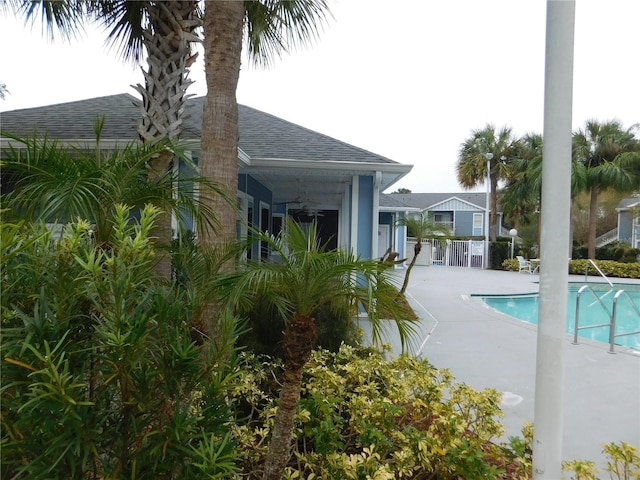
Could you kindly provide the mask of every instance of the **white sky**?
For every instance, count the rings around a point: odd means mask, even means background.
[[[414,192],[460,192],[455,167],[460,144],[476,129],[491,123],[511,126],[517,135],[532,131],[542,133],[546,2],[542,0],[467,0],[445,1],[333,0],[333,19],[313,47],[287,55],[266,71],[246,64],[242,68],[237,101],[405,164],[415,165],[411,173],[392,188],[407,187]],[[0,82],[5,82],[10,93],[0,104],[1,111],[66,102],[119,93],[135,93],[130,85],[142,81],[138,69],[124,63],[104,46],[105,34],[92,30],[75,42],[49,41],[38,24],[32,28],[8,16],[0,17]],[[640,121],[640,0],[576,0],[573,128],[581,127],[587,119],[608,120],[617,118],[627,127]],[[197,80],[188,93],[206,93],[202,59],[192,67],[191,79]]]

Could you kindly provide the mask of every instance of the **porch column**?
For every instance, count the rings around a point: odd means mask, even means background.
[[[379,209],[380,187],[382,175],[379,171],[375,173],[373,184],[372,201],[372,218],[371,241],[371,259],[378,255],[378,246],[379,238],[378,234],[379,222]]]
[[[358,256],[358,212],[359,184],[359,176],[353,176],[351,185],[350,208],[351,223],[350,226],[350,247],[353,254]]]

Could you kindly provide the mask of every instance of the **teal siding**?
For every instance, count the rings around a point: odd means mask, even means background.
[[[358,210],[358,226],[357,224],[358,240],[357,251],[360,256],[364,258],[372,258],[372,246],[371,241],[373,229],[373,176],[366,177],[360,176],[359,181]]]

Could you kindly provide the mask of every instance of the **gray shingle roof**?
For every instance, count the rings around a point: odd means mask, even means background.
[[[41,136],[45,133],[51,138],[62,140],[95,140],[92,124],[97,117],[104,115],[106,119],[102,134],[103,140],[133,140],[137,138],[136,127],[139,116],[136,98],[128,94],[115,95],[33,108],[0,112],[0,129],[19,136],[32,136],[36,130]],[[240,148],[252,158],[270,158],[319,161],[344,161],[397,164],[397,162],[287,121],[247,106],[239,105]],[[187,99],[182,139],[187,140],[200,139],[204,97]]]
[[[395,198],[392,194],[381,194],[379,201],[379,206],[389,208],[413,208],[406,204],[400,200]]]
[[[459,192],[455,193],[421,193],[399,194],[389,194],[383,195],[390,197],[411,207],[424,209],[454,197],[472,204],[477,205],[480,209],[485,209],[486,205],[486,193],[482,192]]]
[[[102,134],[103,139],[128,140],[137,139],[136,126],[140,114],[134,103],[138,100],[129,94],[121,94],[52,105],[4,112],[0,112],[0,129],[9,133],[19,136],[33,136],[36,130],[40,136],[46,134],[51,138],[62,140],[95,140],[95,135],[93,131],[93,123],[97,117],[105,115],[105,123]]]
[[[639,196],[636,196],[632,197],[626,198],[620,201],[616,208],[619,210],[626,210],[634,207],[640,203],[640,198]]]

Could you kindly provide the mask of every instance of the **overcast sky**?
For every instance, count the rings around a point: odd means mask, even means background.
[[[542,0],[468,0],[444,1],[332,0],[333,19],[313,47],[286,55],[267,71],[243,64],[237,101],[402,163],[415,165],[411,173],[392,188],[406,187],[415,192],[460,192],[455,168],[459,146],[473,131],[490,123],[511,126],[517,135],[532,131],[542,133],[546,2]],[[106,50],[102,31],[91,30],[74,42],[49,41],[37,23],[33,28],[7,16],[0,18],[0,81],[6,84],[10,93],[0,104],[0,111],[59,103],[119,93],[135,93],[130,85],[142,81],[138,69],[122,63],[115,52]],[[640,121],[640,0],[576,0],[573,128],[581,127],[587,119],[608,120],[617,118],[627,127]],[[188,91],[199,95],[206,93],[202,59],[192,67],[191,78],[197,82]]]

